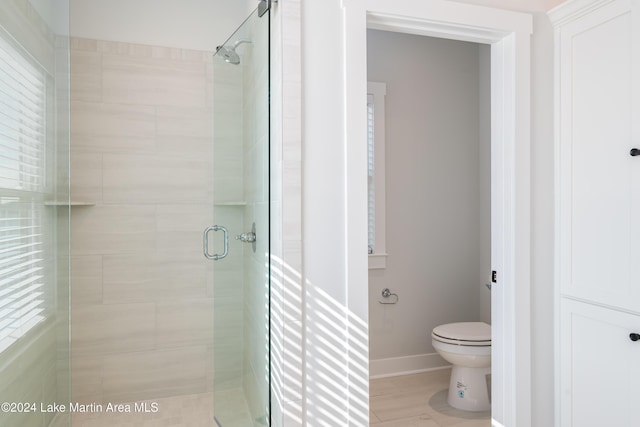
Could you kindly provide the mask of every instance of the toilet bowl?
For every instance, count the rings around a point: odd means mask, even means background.
[[[489,380],[491,361],[491,326],[483,322],[463,322],[440,325],[434,328],[431,335],[433,348],[446,360],[453,365],[449,384],[448,401],[449,405],[458,409],[470,411],[485,411],[490,410],[490,384]]]

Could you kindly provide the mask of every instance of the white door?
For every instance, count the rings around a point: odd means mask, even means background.
[[[640,334],[640,316],[630,314],[564,298],[562,305],[563,315],[563,354],[562,391],[564,403],[562,407],[562,426],[589,427],[616,426],[640,426],[640,416],[637,386],[640,374],[640,340],[632,341],[633,333]]]
[[[640,63],[640,27],[638,23],[640,0],[616,0],[562,27],[560,31],[561,88],[560,97],[560,231],[560,278],[562,294],[606,305],[640,312],[640,195],[640,155],[632,156],[632,148],[640,148]]]
[[[570,6],[567,20],[560,24],[557,31],[559,54],[559,113],[558,274],[560,293],[560,420],[562,426],[584,427],[607,426],[640,426],[636,386],[640,381],[640,334],[640,313],[640,228],[637,223],[640,215],[640,0],[615,0],[610,2],[581,2],[585,7],[580,12]]]

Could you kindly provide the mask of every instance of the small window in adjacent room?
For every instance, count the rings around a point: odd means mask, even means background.
[[[51,231],[47,224],[47,213],[44,202],[49,184],[46,179],[47,99],[48,76],[42,67],[8,36],[0,31],[0,292],[0,353],[18,340],[53,311],[52,284],[52,268],[47,266],[51,259]]]
[[[386,87],[385,83],[369,82],[367,97],[367,133],[368,155],[368,237],[369,269],[378,269],[386,267],[385,224],[385,127],[385,103]]]

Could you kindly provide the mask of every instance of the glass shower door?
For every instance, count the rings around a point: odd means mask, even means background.
[[[205,254],[214,264],[214,372],[213,376],[214,398],[214,414],[219,427],[243,427],[269,425],[269,306],[270,302],[269,247],[269,20],[268,13],[261,18],[257,9],[215,54],[213,60],[214,140],[214,212],[213,225],[205,231]]]

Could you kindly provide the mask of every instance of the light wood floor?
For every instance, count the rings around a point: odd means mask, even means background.
[[[380,427],[490,427],[490,411],[477,413],[458,410],[449,406],[446,401],[450,370],[445,369],[425,373],[371,380],[370,385],[370,426]],[[214,425],[212,416],[213,398],[212,393],[198,395],[182,396],[154,400],[158,403],[158,413],[118,414],[99,413],[89,414],[73,414],[73,427],[210,427]],[[240,415],[235,405],[231,401],[221,406]],[[239,419],[237,425],[247,424]],[[68,425],[66,422],[58,425]]]
[[[490,411],[484,412],[472,412],[457,410],[447,404],[447,398],[450,369],[434,371],[410,375],[370,380],[370,426],[380,427],[490,427],[491,423]]]

